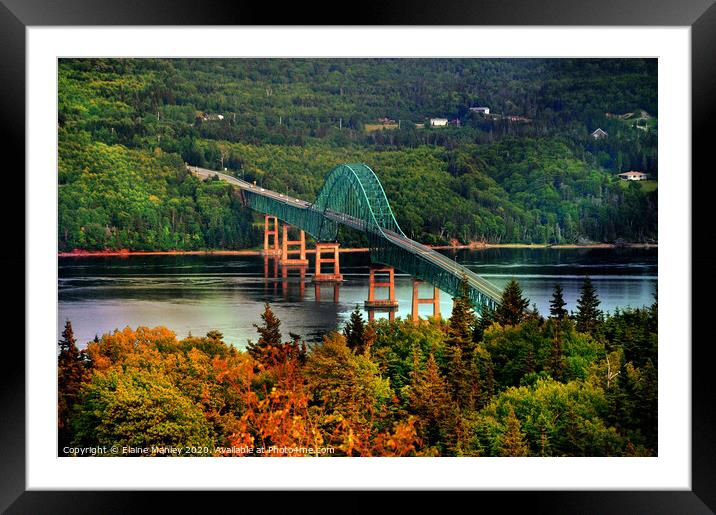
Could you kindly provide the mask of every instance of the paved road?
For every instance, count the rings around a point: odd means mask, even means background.
[[[397,233],[383,229],[384,236],[393,244],[414,254],[418,254],[424,259],[458,277],[466,276],[470,286],[487,296],[499,304],[502,294],[501,290],[465,267],[428,247]],[[242,189],[300,208],[309,209],[312,204],[303,200],[260,187],[251,183],[220,172],[193,166],[186,167],[193,174],[202,178],[208,178],[215,176]],[[341,213],[328,210],[322,213],[330,219],[362,231],[366,230],[365,224],[363,220]]]

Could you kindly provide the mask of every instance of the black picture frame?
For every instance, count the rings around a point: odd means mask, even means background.
[[[654,1],[650,0],[548,0],[494,0],[478,2],[386,2],[370,0],[353,5],[352,14],[317,23],[314,9],[303,4],[235,3],[213,1],[162,0],[154,1],[117,0],[113,2],[85,0],[0,0],[0,51],[3,75],[0,85],[0,111],[5,170],[25,170],[25,130],[25,30],[27,26],[140,25],[252,25],[315,24],[341,25],[348,19],[358,25],[456,25],[691,26],[692,57],[692,161],[703,173],[692,176],[692,236],[707,237],[712,234],[708,207],[708,174],[713,175],[706,159],[713,140],[716,109],[716,7],[713,0]],[[709,381],[713,366],[710,356],[711,339],[705,331],[699,339],[685,331],[684,345],[692,344],[692,490],[684,491],[479,492],[480,503],[490,501],[517,503],[536,513],[711,513],[716,510],[716,451],[711,437],[716,418],[714,389]],[[238,494],[247,499],[247,492],[206,493],[170,492],[26,491],[25,436],[25,359],[15,330],[6,332],[6,356],[1,362],[2,398],[0,424],[3,445],[0,454],[0,509],[13,513],[132,513],[148,505],[148,497],[159,496],[163,511],[183,511],[194,502],[206,502],[205,495],[211,495],[211,506]],[[7,270],[15,271],[6,292],[13,295],[13,302],[5,309],[9,320],[25,319],[25,304],[17,299],[24,290],[24,277],[34,272],[26,267],[24,224],[11,223],[24,208],[25,187],[23,174],[5,174],[5,199],[12,197],[21,205],[3,202],[6,232],[14,243],[11,254],[0,257]],[[714,260],[703,247],[701,252],[692,246],[692,275],[700,278],[698,291],[709,291],[713,281],[707,274]],[[711,306],[692,295],[693,321],[709,320]],[[350,512],[374,507],[363,500],[352,502]],[[288,494],[272,493],[272,503],[281,501]],[[320,507],[312,502],[312,510]]]

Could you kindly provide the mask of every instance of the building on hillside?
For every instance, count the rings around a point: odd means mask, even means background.
[[[618,174],[621,180],[630,181],[640,181],[648,179],[648,174],[638,171],[630,171]]]
[[[599,139],[608,136],[608,133],[600,128],[597,128],[593,133],[592,131],[591,136],[596,139]]]
[[[449,125],[459,127],[461,126],[461,122],[459,118],[456,118],[449,121]]]
[[[505,119],[510,122],[529,122],[532,120],[526,117],[514,115],[508,115],[504,117],[506,118]]]
[[[204,113],[202,117],[203,120],[208,121],[212,121],[223,120],[224,116],[221,114],[214,114]]]
[[[429,125],[432,127],[436,127],[447,126],[448,124],[448,119],[446,118],[430,118],[429,121]]]
[[[398,123],[394,120],[387,117],[377,118],[377,122],[384,125],[390,124],[394,124]]]
[[[490,113],[490,108],[488,107],[472,107],[471,106],[470,111],[487,115],[491,114]]]

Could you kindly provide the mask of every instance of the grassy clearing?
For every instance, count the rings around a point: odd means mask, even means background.
[[[645,181],[640,181],[640,185],[645,193],[648,193],[657,190],[658,185],[658,181],[656,180],[647,180]]]
[[[367,133],[380,130],[394,129],[398,129],[398,124],[364,124],[364,131]]]
[[[653,191],[657,190],[658,184],[658,180],[630,181],[623,180],[619,182],[623,188],[628,188],[632,182],[636,182],[642,189],[643,193],[649,193]]]

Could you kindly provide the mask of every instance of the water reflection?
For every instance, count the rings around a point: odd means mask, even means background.
[[[59,289],[58,338],[67,318],[71,319],[80,345],[115,328],[164,325],[175,331],[180,338],[190,334],[204,334],[212,329],[219,329],[230,343],[243,347],[248,339],[257,339],[253,324],[259,322],[264,303],[269,301],[281,322],[286,339],[289,331],[300,334],[309,341],[315,341],[328,331],[341,328],[357,305],[364,311],[366,318],[405,318],[411,313],[412,281],[408,275],[395,273],[395,293],[398,309],[365,311],[364,302],[368,297],[368,255],[364,253],[341,253],[341,270],[345,279],[343,283],[313,283],[313,259],[309,267],[281,267],[276,258],[253,256],[149,256],[82,258],[63,258],[59,260]],[[548,313],[551,294],[556,282],[562,286],[568,309],[575,310],[583,276],[591,275],[604,309],[612,311],[618,306],[641,306],[651,304],[657,281],[657,250],[652,249],[489,249],[480,251],[446,252],[450,256],[502,288],[513,276],[519,280],[524,292],[542,313]],[[441,315],[449,318],[452,304],[450,296],[443,292],[439,304]],[[420,315],[427,316],[432,306],[422,305]]]

